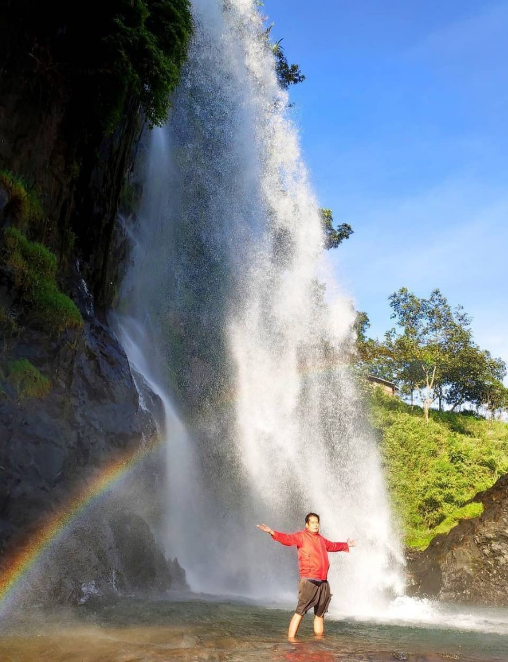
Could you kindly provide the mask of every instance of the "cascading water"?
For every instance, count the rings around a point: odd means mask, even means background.
[[[253,528],[260,519],[281,530],[299,530],[306,511],[319,511],[324,535],[336,541],[355,536],[359,547],[332,563],[331,584],[342,597],[334,602],[350,613],[374,613],[381,609],[387,592],[401,592],[401,583],[397,569],[401,553],[393,530],[376,446],[361,413],[361,403],[347,365],[351,350],[352,306],[328,277],[326,295],[321,285],[326,268],[320,215],[299,150],[296,130],[288,118],[287,95],[279,88],[261,17],[251,0],[194,0],[195,36],[169,123],[150,135],[144,194],[133,264],[125,283],[124,309],[136,322],[123,323],[129,357],[164,401],[167,420],[175,421],[174,408],[165,392],[170,384],[191,416],[188,433],[174,423],[168,433],[168,518],[167,551],[187,568],[192,589],[273,597],[292,596],[296,565],[292,555]],[[150,366],[134,354],[139,351],[153,356],[153,342],[164,360]],[[132,328],[150,328],[150,340],[141,333],[133,344]]]
[[[168,464],[173,468],[168,475],[166,499],[173,506],[166,512],[165,529],[173,533],[169,547],[170,556],[180,559],[189,559],[187,580],[193,585],[201,579],[200,571],[206,558],[200,539],[202,531],[202,522],[206,516],[206,511],[201,493],[199,477],[196,473],[196,464],[186,429],[165,387],[158,381],[160,374],[152,362],[147,357],[151,355],[147,350],[150,340],[146,330],[133,318],[123,318],[119,323],[121,342],[137,375],[142,375],[144,380],[154,394],[160,398],[163,409],[163,417],[159,424],[159,433],[166,439],[166,450],[171,453]],[[142,395],[144,385],[138,385],[138,389]],[[180,534],[185,530],[185,535]],[[205,573],[209,568],[204,568]]]

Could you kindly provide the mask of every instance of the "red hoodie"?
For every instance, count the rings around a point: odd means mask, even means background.
[[[328,552],[335,552],[344,551],[349,552],[349,547],[347,543],[341,542],[331,542],[318,533],[313,533],[304,528],[304,530],[291,534],[274,531],[272,538],[282,544],[288,546],[296,546],[298,549],[298,560],[300,577],[325,581],[326,580],[328,571],[330,565],[328,557]]]

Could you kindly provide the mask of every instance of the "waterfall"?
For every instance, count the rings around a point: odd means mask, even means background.
[[[302,158],[287,96],[278,86],[273,56],[266,40],[263,22],[252,0],[193,0],[195,31],[189,57],[167,126],[151,132],[144,165],[144,196],[135,237],[133,264],[123,286],[123,310],[132,321],[123,323],[129,359],[161,398],[165,407],[168,456],[167,550],[187,569],[192,589],[294,600],[295,556],[255,529],[261,519],[277,530],[300,530],[308,510],[321,514],[323,535],[333,540],[357,539],[358,545],[351,553],[332,557],[331,582],[337,597],[333,607],[348,613],[380,613],[388,595],[400,592],[400,546],[393,527],[376,443],[365,419],[361,399],[348,365],[353,351],[352,324],[355,315],[351,304],[334,282],[326,262],[320,214]],[[176,415],[175,401],[182,404],[186,424]]]

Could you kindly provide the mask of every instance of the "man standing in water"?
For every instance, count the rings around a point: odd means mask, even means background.
[[[293,534],[288,534],[275,531],[265,524],[257,525],[259,529],[271,535],[274,540],[286,546],[296,546],[298,550],[298,560],[300,576],[297,608],[289,624],[288,637],[291,641],[296,637],[302,618],[310,608],[314,607],[314,633],[319,636],[324,633],[324,615],[328,609],[331,598],[330,588],[327,579],[329,565],[328,552],[349,551],[350,547],[356,546],[355,542],[349,538],[346,542],[331,542],[319,534],[320,518],[316,513],[308,513],[305,519],[305,529]]]

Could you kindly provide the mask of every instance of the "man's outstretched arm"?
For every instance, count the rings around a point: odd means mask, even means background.
[[[326,539],[325,540],[326,547],[327,551],[332,552],[337,552],[342,551],[349,552],[349,548],[356,546],[356,542],[348,537],[347,542],[332,542]]]
[[[289,546],[301,546],[301,533],[289,534],[275,531],[268,526],[264,524],[258,524],[257,527],[262,531],[270,534],[274,540],[284,545]]]

